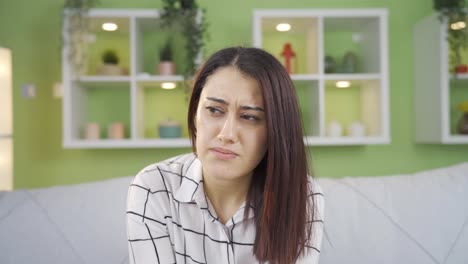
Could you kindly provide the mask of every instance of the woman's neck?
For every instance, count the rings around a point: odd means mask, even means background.
[[[222,223],[225,224],[235,213],[246,200],[250,185],[252,175],[247,176],[232,180],[222,179],[204,174],[204,189],[209,199]]]

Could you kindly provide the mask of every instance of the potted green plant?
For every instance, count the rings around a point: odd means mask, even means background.
[[[157,69],[157,71],[159,75],[174,75],[175,73],[175,65],[173,61],[172,41],[168,40],[160,50],[159,57],[160,60]]]
[[[99,74],[104,75],[120,75],[122,74],[122,70],[120,66],[118,65],[119,63],[119,59],[118,55],[116,51],[111,49],[108,49],[103,52],[101,56],[102,61],[103,65],[101,65],[98,71]]]
[[[461,53],[467,46],[467,38],[468,32],[466,27],[467,17],[466,4],[465,0],[433,0],[433,7],[439,14],[439,20],[443,23],[447,23],[447,39],[451,53],[450,58],[450,70],[456,73],[465,72],[468,70],[467,65],[462,63],[462,58]]]
[[[181,28],[185,41],[185,56],[183,74],[186,80],[187,79],[192,76],[196,71],[200,62],[201,57],[199,57],[200,52],[205,45],[205,39],[208,37],[207,32],[208,23],[207,23],[205,14],[206,10],[200,7],[195,0],[162,0],[163,4],[163,8],[161,16],[163,27],[177,28]]]

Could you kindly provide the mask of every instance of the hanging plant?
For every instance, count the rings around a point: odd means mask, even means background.
[[[87,51],[88,21],[86,18],[90,8],[95,7],[99,2],[99,0],[65,0],[64,2],[62,16],[62,23],[65,27],[62,33],[62,45],[68,48],[68,60],[72,68],[73,73],[77,75],[83,74],[87,58]]]
[[[468,32],[466,28],[466,21],[467,17],[466,4],[465,0],[433,0],[434,5],[434,9],[439,13],[439,20],[443,23],[447,23],[447,39],[451,53],[450,60],[450,69],[455,71],[456,67],[462,64],[462,60],[461,55],[462,51],[467,47],[467,38]]]
[[[183,36],[186,40],[185,45],[186,55],[184,65],[183,73],[185,80],[187,80],[194,75],[199,65],[201,58],[198,58],[200,51],[204,48],[205,44],[204,39],[208,39],[207,30],[208,25],[205,16],[206,10],[199,7],[195,0],[163,0],[163,5],[161,17],[163,27],[170,28],[181,28]]]

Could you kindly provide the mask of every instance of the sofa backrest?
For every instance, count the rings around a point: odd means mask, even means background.
[[[449,167],[419,172],[411,175],[400,175],[373,177],[354,177],[335,180],[321,177],[320,182],[325,194],[325,229],[326,235],[323,241],[321,259],[320,263],[377,263],[381,264],[388,263],[468,263],[468,162]]]
[[[319,178],[318,180],[325,194],[325,235],[322,245],[320,264],[353,263],[468,263],[468,211],[468,163],[422,172],[411,175],[401,175],[370,177],[353,177],[337,179]],[[0,263],[5,264],[32,263],[89,263],[128,263],[125,218],[127,189],[133,177],[123,177],[99,182],[31,190],[19,190],[12,192],[0,192]]]

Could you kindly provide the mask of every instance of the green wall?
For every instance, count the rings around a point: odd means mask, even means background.
[[[189,149],[154,149],[66,150],[62,148],[62,128],[61,99],[52,98],[52,85],[61,80],[60,37],[62,0],[47,0],[37,1],[18,0],[14,1],[0,1],[0,45],[11,48],[13,57],[14,119],[14,188],[30,188],[93,181],[122,176],[133,175],[146,165],[171,156],[189,151]],[[311,148],[314,169],[316,175],[330,177],[408,173],[423,169],[435,168],[468,160],[468,145],[447,146],[443,145],[419,145],[414,143],[412,44],[412,27],[418,20],[432,12],[432,1],[428,0],[365,0],[348,1],[344,0],[265,0],[249,1],[201,0],[201,5],[207,8],[207,19],[210,24],[211,41],[207,48],[207,54],[227,45],[250,45],[252,33],[252,9],[257,8],[339,8],[384,7],[389,8],[389,28],[391,144],[374,146],[320,147]],[[101,8],[160,8],[160,1],[140,0],[101,0]],[[37,87],[37,98],[24,100],[20,95],[20,88],[23,83],[34,83]]]

